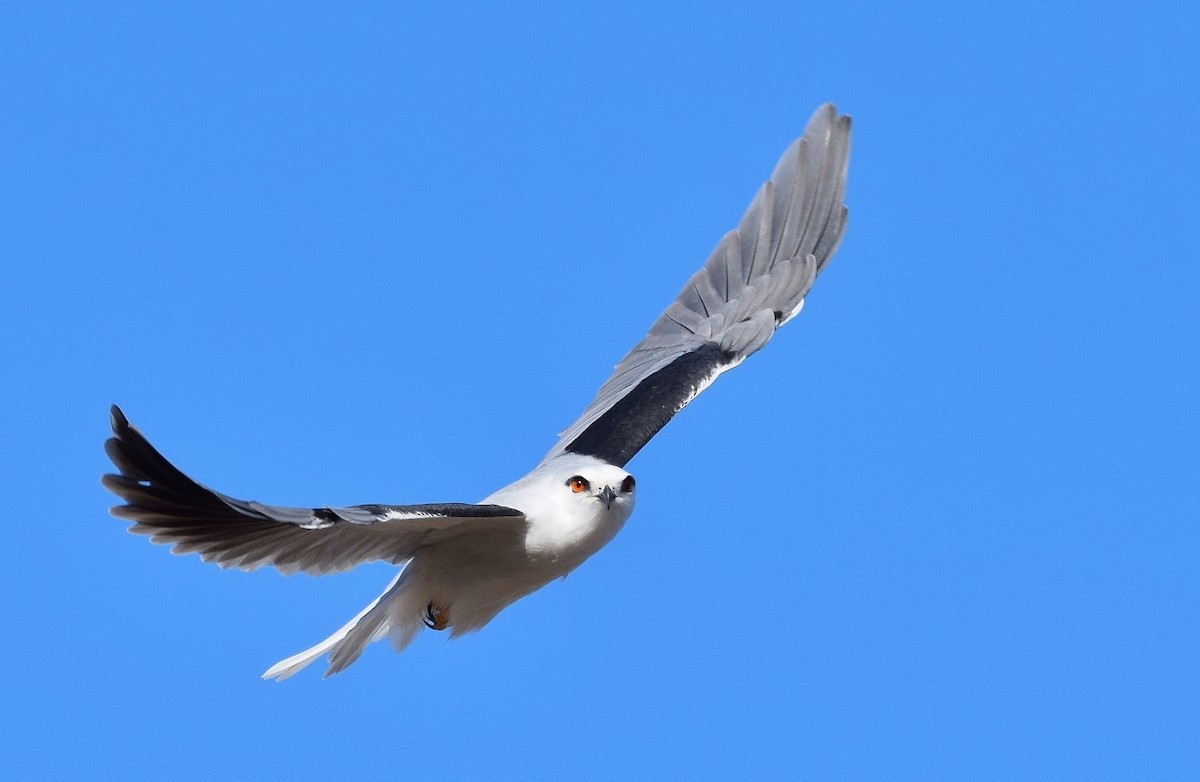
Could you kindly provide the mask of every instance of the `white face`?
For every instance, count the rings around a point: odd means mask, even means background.
[[[563,469],[562,474],[571,473],[563,483],[563,488],[580,501],[587,502],[596,502],[604,506],[607,511],[615,509],[630,513],[635,499],[636,483],[632,475],[620,468],[605,464],[578,465],[573,469]]]
[[[527,546],[533,551],[582,560],[600,548],[622,527],[633,511],[636,493],[635,480],[626,470],[590,457],[569,454],[560,457],[519,482],[496,494],[489,501],[523,510],[528,520]]]

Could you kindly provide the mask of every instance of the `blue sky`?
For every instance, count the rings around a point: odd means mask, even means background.
[[[548,4],[501,10],[426,4],[305,5],[8,4],[0,14],[0,269],[7,536],[0,587],[8,628],[0,766],[11,777],[282,776],[600,778],[679,774],[703,778],[1195,778],[1200,772],[1198,370],[1197,12],[1193,4],[917,3],[893,4]],[[392,571],[381,565],[326,579],[224,571],[125,534],[100,486],[108,405],[116,401],[163,452],[200,481],[233,495],[289,505],[476,500],[531,468],[728,229],[814,108],[829,99],[855,118],[848,233],[800,317],[686,410],[629,465],[639,481],[639,509],[616,541],[568,578],[513,606],[480,634],[454,642],[426,633],[401,657],[377,643],[347,672],[324,682],[315,669],[279,685],[258,680],[266,666],[325,637],[380,591]]]

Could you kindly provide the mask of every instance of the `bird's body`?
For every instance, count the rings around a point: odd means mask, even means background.
[[[496,504],[522,511],[526,522],[524,528],[506,528],[473,535],[462,535],[419,549],[381,596],[365,611],[325,641],[272,667],[264,676],[284,678],[325,653],[331,653],[331,674],[352,663],[369,642],[389,635],[396,650],[404,649],[423,625],[451,630],[451,636],[479,629],[511,603],[564,576],[606,545],[618,532],[632,513],[635,493],[632,479],[624,470],[588,457],[566,454],[489,496],[482,504]],[[577,476],[590,484],[586,490],[574,493],[568,483]],[[606,488],[614,494],[609,502],[601,498]]]
[[[364,505],[341,508],[287,508],[234,499],[192,481],[157,452],[114,406],[107,452],[121,474],[104,476],[104,484],[126,502],[112,511],[135,522],[131,530],[174,545],[175,553],[199,552],[207,561],[249,569],[268,564],[283,572],[333,573],[370,561],[387,561],[404,566],[380,597],[322,643],[278,663],[263,676],[283,679],[328,653],[331,674],[350,665],[370,642],[387,637],[402,650],[422,627],[451,631],[451,636],[481,628],[508,605],[573,570],[611,541],[633,512],[636,487],[624,464],[680,410],[723,372],[741,363],[799,311],[809,288],[839,242],[847,217],[842,201],[849,150],[849,120],[827,105],[816,112],[804,135],[785,152],[768,183],[758,193],[737,230],[730,232],[642,341],[631,350],[580,417],[532,472],[476,504]]]

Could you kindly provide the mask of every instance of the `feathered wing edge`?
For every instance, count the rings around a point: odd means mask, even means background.
[[[769,180],[759,190],[736,229],[724,236],[702,268],[690,278],[678,296],[652,326],[646,337],[630,350],[578,420],[565,430],[543,462],[564,451],[585,453],[622,466],[678,412],[724,372],[764,346],[777,329],[798,313],[808,292],[839,244],[849,215],[843,202],[850,149],[850,117],[838,114],[833,104],[824,104],[813,114],[802,137],[793,142],[780,158]]]

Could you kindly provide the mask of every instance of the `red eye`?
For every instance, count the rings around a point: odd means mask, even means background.
[[[573,493],[581,493],[587,490],[590,485],[588,481],[581,476],[576,475],[567,480],[567,484]]]
[[[632,476],[626,476],[622,483],[620,488],[623,493],[627,493],[632,492],[635,487],[636,483]]]

